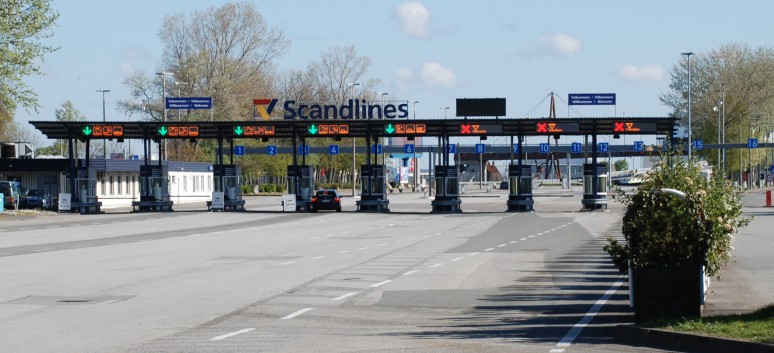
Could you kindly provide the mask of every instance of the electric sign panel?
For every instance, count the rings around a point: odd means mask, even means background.
[[[349,125],[343,124],[321,124],[317,125],[313,124],[307,128],[307,132],[312,135],[349,135]]]
[[[389,124],[385,127],[385,131],[389,134],[407,134],[412,135],[425,134],[427,131],[426,124],[406,124],[400,123],[402,124]]]
[[[93,125],[91,126],[87,125],[82,128],[81,131],[84,136],[101,137],[124,137],[124,127],[120,125]]]
[[[237,136],[253,137],[275,136],[275,126],[270,125],[268,126],[235,126],[233,129],[233,134]]]
[[[459,133],[462,135],[476,135],[495,134],[499,134],[503,132],[502,125],[496,124],[461,124]]]
[[[573,133],[579,133],[579,124],[577,123],[561,122],[546,121],[542,122],[536,122],[536,133],[541,134],[550,134]]]
[[[160,126],[157,130],[158,135],[162,137],[199,137],[199,126],[193,125],[186,125],[184,126]]]
[[[644,122],[622,121],[613,121],[613,131],[615,134],[638,133],[657,133],[657,124],[654,122]]]

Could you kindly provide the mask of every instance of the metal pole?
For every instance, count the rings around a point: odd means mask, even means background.
[[[356,193],[355,191],[356,185],[356,140],[354,136],[352,139],[353,146],[352,148],[353,162],[352,185],[352,196],[354,197]],[[355,92],[355,86],[360,85],[360,84],[356,82],[349,85],[352,87],[352,100],[353,108],[354,110]],[[352,112],[354,118],[355,111]]]
[[[103,123],[106,122],[106,114],[105,97],[105,93],[110,92],[110,90],[98,90],[95,92],[102,93],[102,97],[103,117]],[[107,160],[106,149],[106,141],[108,140],[103,139],[103,158]]]
[[[414,152],[414,158],[413,162],[414,166],[414,189],[415,191],[418,186],[418,181],[420,174],[419,164],[417,159],[416,156],[416,147],[415,145]],[[416,104],[420,102],[421,101],[414,101],[413,104],[413,119],[416,120]]]
[[[686,52],[681,55],[687,56],[688,64],[688,158],[690,162],[692,155],[692,136],[691,115],[691,100],[692,96],[691,87],[691,61],[690,56],[694,54],[691,52]]]
[[[384,136],[382,139],[382,142],[383,146],[381,155],[382,157],[382,165],[386,165],[385,155],[384,150],[387,145],[387,143],[388,137]],[[389,94],[385,92],[381,94],[381,105],[382,115],[384,118],[384,96]]]

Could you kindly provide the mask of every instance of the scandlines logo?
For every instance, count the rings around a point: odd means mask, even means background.
[[[268,121],[270,115],[273,111],[278,99],[253,99],[254,107],[254,119],[259,114],[264,120]]]

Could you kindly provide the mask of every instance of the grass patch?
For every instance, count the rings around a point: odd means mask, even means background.
[[[646,323],[644,327],[658,328],[682,332],[688,332],[713,336],[737,339],[763,343],[769,343],[774,344],[774,305],[773,304],[748,314],[717,316],[689,320],[685,319],[662,320]]]

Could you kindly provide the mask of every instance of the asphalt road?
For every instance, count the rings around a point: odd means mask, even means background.
[[[184,206],[171,213],[133,214],[119,210],[103,215],[54,215],[16,218],[3,216],[0,227],[0,352],[548,352],[661,352],[653,349],[618,345],[611,339],[614,325],[633,322],[624,281],[601,250],[606,237],[619,235],[622,206],[612,203],[609,211],[579,212],[581,195],[577,190],[537,190],[535,213],[505,213],[505,192],[470,193],[463,197],[463,214],[429,214],[430,201],[418,193],[390,194],[390,214],[354,213],[354,198],[344,199],[344,212],[280,213],[279,198],[265,197],[248,199],[248,213],[211,213]]]

